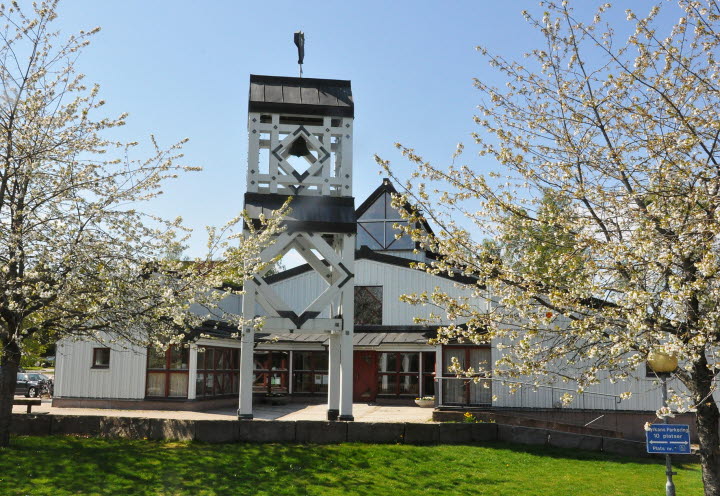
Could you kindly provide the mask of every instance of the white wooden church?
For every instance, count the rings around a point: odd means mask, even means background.
[[[466,367],[482,364],[487,370],[498,357],[493,345],[429,344],[437,329],[415,325],[414,317],[429,315],[431,308],[410,306],[399,301],[402,294],[440,287],[450,293],[462,293],[472,279],[431,275],[409,267],[413,261],[429,261],[434,255],[418,249],[408,236],[397,237],[393,224],[404,222],[391,204],[392,184],[386,179],[356,209],[352,185],[353,103],[350,81],[252,75],[250,81],[248,128],[249,146],[245,208],[253,219],[280,206],[289,195],[293,196],[292,212],[286,220],[287,229],[264,254],[267,260],[294,250],[306,263],[273,275],[259,274],[245,286],[245,297],[225,300],[225,310],[266,318],[262,333],[243,328],[240,340],[230,336],[238,331],[215,321],[191,333],[188,346],[171,348],[161,354],[141,348],[87,341],[62,341],[58,343],[54,406],[67,407],[205,409],[237,404],[239,419],[253,418],[253,404],[269,396],[286,395],[297,401],[326,401],[328,419],[352,420],[352,402],[410,402],[417,397],[432,396],[440,408],[467,407],[546,409],[561,408],[561,395],[572,390],[559,387],[521,387],[512,395],[507,386],[489,379],[458,378],[446,369],[453,357]],[[658,405],[656,384],[641,371],[628,384],[603,383],[571,406],[578,409],[654,411]],[[619,404],[619,394],[630,390],[636,394]]]

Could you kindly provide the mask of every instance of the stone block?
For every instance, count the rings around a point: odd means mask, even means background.
[[[471,428],[471,441],[477,443],[477,442],[496,441],[498,438],[498,424],[494,423],[472,423],[474,424],[469,424]]]
[[[652,455],[647,453],[645,442],[634,441],[616,438],[603,437],[602,449],[604,452],[631,457],[647,457]]]
[[[292,421],[271,421],[254,420],[250,421],[240,421],[238,426],[239,430],[238,440],[241,442],[260,443],[291,443],[296,442],[296,424]]]
[[[468,423],[440,423],[438,426],[438,433],[439,437],[438,440],[440,444],[468,444],[472,443],[472,424]]]
[[[102,417],[98,416],[82,416],[60,415],[54,415],[52,418],[51,433],[59,435],[85,435],[96,436],[100,435],[101,429],[101,421]]]
[[[439,441],[439,424],[431,423],[405,423],[405,436],[404,440],[406,444],[437,444]]]
[[[46,436],[51,434],[51,416],[42,414],[38,415],[28,414],[13,414],[12,416],[10,429],[12,433],[16,435],[35,436]]]
[[[404,438],[405,424],[401,423],[377,423],[351,422],[347,424],[347,442],[358,442],[376,444],[387,444],[402,443]]]
[[[296,421],[296,441],[300,443],[331,444],[346,442],[347,438],[348,424],[344,422],[308,421]]]
[[[195,432],[196,430],[195,421],[191,420],[169,419],[150,419],[150,429],[149,438],[155,440],[163,440],[190,441],[195,439]]]
[[[145,439],[150,437],[150,419],[146,418],[124,417],[100,417],[100,434],[102,437],[136,439]]]
[[[497,428],[498,430],[498,440],[509,443],[529,445],[544,445],[547,443],[548,431],[544,429],[499,424]]]
[[[603,441],[603,437],[556,431],[548,431],[548,445],[554,447],[572,449],[579,449],[593,451],[602,451]]]
[[[239,438],[239,421],[235,420],[197,420],[195,423],[195,440],[210,443],[226,443],[237,442]]]

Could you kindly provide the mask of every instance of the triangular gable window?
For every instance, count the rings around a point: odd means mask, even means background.
[[[388,193],[384,193],[364,211],[358,220],[358,247],[365,246],[374,250],[412,250],[415,246],[409,236],[403,235],[399,240],[394,237],[401,232],[393,228],[393,224],[406,224],[397,210],[391,206],[392,196]]]

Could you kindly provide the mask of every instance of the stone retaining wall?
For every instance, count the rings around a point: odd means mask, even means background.
[[[495,441],[527,445],[543,445],[561,448],[600,451],[634,457],[647,457],[645,443],[615,438],[563,432],[546,429],[491,423],[371,423],[361,422],[194,420],[159,419],[123,417],[12,414],[12,432],[17,435],[78,435],[136,439],[194,441],[213,443],[249,442],[254,443],[301,443],[334,444],[349,442],[388,444],[479,444],[484,442]]]
[[[493,408],[492,410],[484,409],[450,410],[437,410],[433,412],[433,420],[441,422],[456,421],[462,421],[465,411],[469,411],[479,419],[487,420],[493,419],[499,423],[557,430],[582,434],[597,435],[604,437],[620,437],[644,442],[645,436],[644,426],[646,422],[656,423],[659,421],[654,412],[631,411],[595,410],[550,409],[532,409]],[[676,414],[671,423],[689,424],[692,442],[697,442],[697,436],[694,413]]]

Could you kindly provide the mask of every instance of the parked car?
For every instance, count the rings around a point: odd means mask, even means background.
[[[47,395],[52,396],[54,388],[53,381],[47,376],[43,374],[34,372],[24,373],[26,372],[18,372],[17,376],[16,389],[15,394],[23,394],[27,397],[31,397],[32,398]]]

